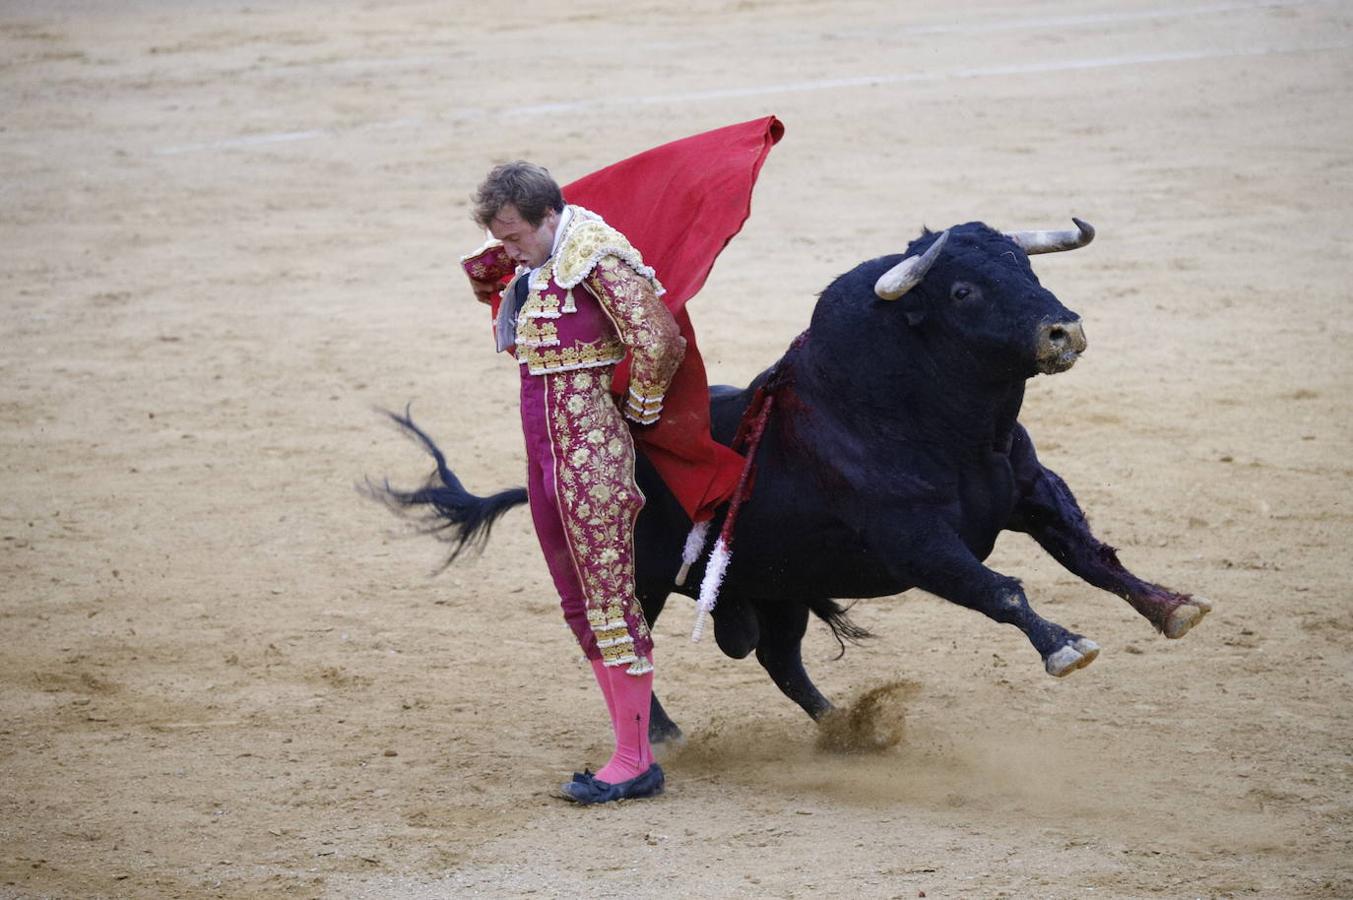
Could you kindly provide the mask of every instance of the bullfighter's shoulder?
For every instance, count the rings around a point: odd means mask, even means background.
[[[599,216],[581,207],[573,207],[573,216],[556,252],[554,271],[555,280],[561,287],[570,288],[582,283],[604,258],[614,257],[651,283],[660,295],[662,290],[653,269],[646,265],[640,253],[621,232],[609,225]]]

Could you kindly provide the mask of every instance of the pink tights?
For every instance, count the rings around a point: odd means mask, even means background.
[[[605,698],[612,724],[615,740],[615,750],[609,762],[596,773],[597,779],[612,784],[628,781],[647,771],[653,762],[648,733],[653,671],[637,676],[626,673],[627,666],[607,667],[599,660],[590,660],[597,681]]]

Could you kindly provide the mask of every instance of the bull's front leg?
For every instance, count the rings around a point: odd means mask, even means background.
[[[802,603],[788,600],[776,601],[759,601],[757,608],[759,639],[755,649],[757,659],[783,693],[799,705],[815,720],[821,719],[834,708],[812,682],[803,665],[801,647],[809,619],[810,608]]]
[[[1091,664],[1101,649],[1096,643],[1038,615],[1031,607],[1020,582],[986,567],[956,535],[941,526],[924,540],[906,547],[895,558],[895,570],[906,582],[950,601],[982,613],[995,621],[1018,627],[1041,655],[1047,672],[1058,678]]]
[[[1099,541],[1092,533],[1081,509],[1064,481],[1032,458],[1032,449],[1029,445],[1027,454],[1015,468],[1022,492],[1009,528],[1030,534],[1043,548],[1069,571],[1096,587],[1121,597],[1168,638],[1181,638],[1211,610],[1211,604],[1204,599],[1179,593],[1136,577],[1121,564],[1113,547]]]

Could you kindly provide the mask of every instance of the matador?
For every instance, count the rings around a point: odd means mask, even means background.
[[[660,281],[625,236],[589,210],[564,203],[561,189],[544,168],[520,161],[493,168],[475,196],[475,218],[494,238],[461,261],[478,297],[486,301],[501,289],[501,300],[494,326],[497,350],[514,353],[521,373],[521,415],[527,455],[529,503],[535,529],[567,623],[590,662],[611,716],[616,751],[600,771],[579,773],[561,787],[564,796],[584,804],[655,795],[663,790],[664,773],[653,760],[647,735],[654,666],[652,637],[634,592],[634,524],[644,500],[635,480],[635,448],[629,427],[648,427],[658,421],[667,389],[687,347],[671,312],[662,304]],[[614,369],[629,354],[630,383],[622,404],[611,395]]]

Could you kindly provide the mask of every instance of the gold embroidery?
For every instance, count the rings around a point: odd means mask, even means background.
[[[500,242],[495,240],[487,243],[479,249],[461,257],[462,266],[469,276],[479,281],[495,281],[512,273],[514,265]]]
[[[642,256],[626,237],[594,214],[580,207],[574,207],[574,213],[567,231],[561,241],[554,259],[554,276],[560,285],[571,288],[580,283],[593,271],[594,267],[609,257],[627,264],[648,281],[656,294],[661,294],[663,289],[652,270],[643,263]]]
[[[596,367],[617,363],[625,357],[625,347],[620,341],[613,338],[602,338],[592,342],[578,342],[568,347],[535,347],[518,344],[516,354],[518,361],[527,365],[529,374],[536,375],[559,371]]]
[[[549,285],[548,278],[543,284],[532,278],[529,284],[529,292],[518,314],[519,329],[521,323],[526,320],[544,318],[557,318],[561,315],[560,304],[560,298],[557,293],[546,291]]]
[[[621,341],[632,349],[631,381],[624,411],[627,417],[642,424],[651,424],[657,420],[666,390],[685,353],[685,342],[673,317],[659,299],[646,279],[636,273],[622,260],[609,256],[600,260],[587,279],[587,286],[597,298],[614,325]]]
[[[537,348],[541,347],[558,346],[559,342],[557,327],[555,323],[547,319],[527,318],[519,318],[516,336],[516,342],[518,346]]]
[[[555,477],[557,495],[587,603],[587,617],[607,666],[637,662],[635,640],[644,640],[651,634],[634,594],[633,567],[633,522],[644,500],[633,479],[634,451],[629,432],[610,394],[611,370],[601,369],[546,375],[554,381],[549,391],[547,416],[558,462]]]

